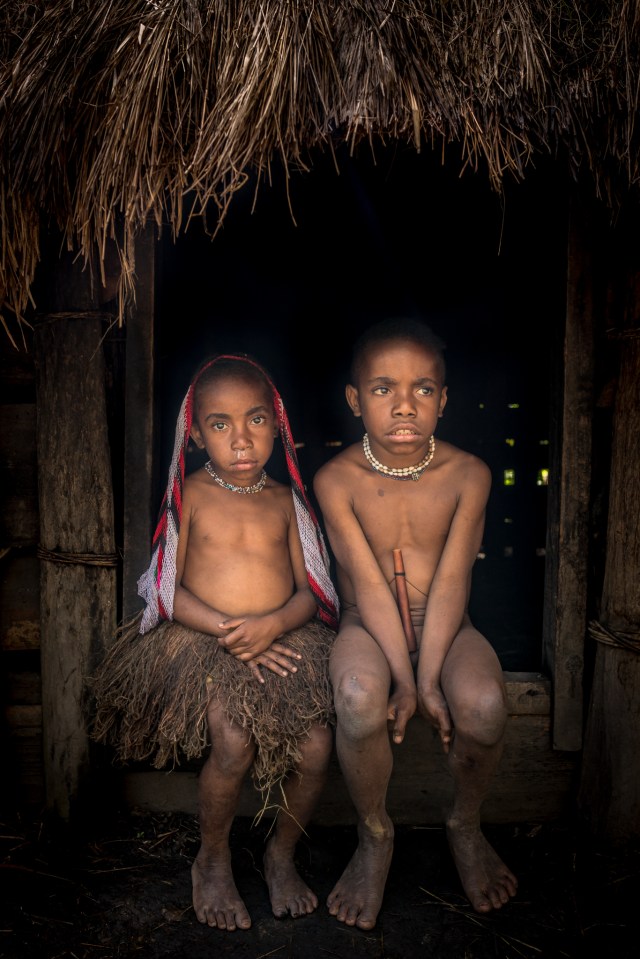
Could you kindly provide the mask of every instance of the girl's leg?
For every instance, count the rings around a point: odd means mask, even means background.
[[[219,703],[212,701],[209,707],[208,718],[211,747],[209,755],[201,771],[198,786],[198,807],[201,841],[201,846],[192,867],[193,905],[198,920],[211,926],[231,931],[237,928],[246,929],[252,924],[247,909],[238,892],[233,877],[229,844],[229,836],[244,779],[254,759],[255,749],[249,735],[238,726],[231,724]]]

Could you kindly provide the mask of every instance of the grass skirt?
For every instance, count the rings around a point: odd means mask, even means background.
[[[89,684],[95,699],[95,716],[91,733],[93,740],[113,746],[116,761],[151,761],[156,768],[179,764],[181,754],[187,759],[199,757],[209,745],[207,710],[211,697],[217,697],[229,719],[250,733],[257,747],[252,774],[257,788],[264,794],[296,767],[301,758],[299,745],[306,740],[313,725],[335,725],[335,716],[327,663],[335,633],[316,619],[282,637],[281,641],[304,657],[296,663],[298,671],[284,678],[262,667],[263,685],[253,678],[247,666],[218,645],[216,638],[193,630],[173,621],[166,621],[144,634],[139,633],[139,616],[113,643]]]

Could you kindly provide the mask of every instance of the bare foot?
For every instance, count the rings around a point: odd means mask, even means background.
[[[193,904],[196,916],[201,923],[224,930],[248,929],[251,925],[251,920],[246,907],[238,892],[234,881],[230,862],[228,857],[221,858],[205,857],[200,851],[191,868],[193,895]]]
[[[384,827],[381,823],[376,834],[369,829],[359,828],[359,844],[352,858],[327,899],[329,913],[348,926],[356,926],[367,931],[374,927],[382,904],[385,886],[393,854],[393,828],[390,819]]]
[[[270,840],[266,848],[263,861],[272,910],[275,917],[283,918],[289,915],[294,918],[310,914],[318,907],[318,899],[302,879],[296,869],[291,854],[282,855],[278,852],[275,840]]]
[[[504,905],[516,894],[518,885],[516,878],[506,866],[477,826],[459,825],[449,822],[446,828],[448,843],[464,890],[473,908],[479,913],[487,913]]]

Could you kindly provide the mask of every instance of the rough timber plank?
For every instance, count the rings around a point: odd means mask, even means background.
[[[483,821],[498,823],[557,820],[567,813],[572,799],[576,760],[574,753],[557,753],[551,747],[549,681],[537,674],[506,674],[510,714],[504,753],[499,772],[483,811]],[[434,730],[419,716],[410,721],[404,743],[394,749],[395,764],[388,796],[389,812],[397,823],[441,824],[451,792],[451,780]],[[141,771],[126,773],[123,778],[123,797],[128,805],[154,811],[183,811],[196,814],[197,771],[177,771],[170,772]],[[354,813],[334,754],[326,788],[313,820],[319,824],[333,825],[354,823]],[[260,808],[259,798],[248,780],[243,790],[238,815],[253,816]]]

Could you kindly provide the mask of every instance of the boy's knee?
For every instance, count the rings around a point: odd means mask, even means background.
[[[374,675],[353,670],[342,676],[334,689],[334,700],[338,725],[347,734],[359,737],[368,735],[377,730],[381,725],[386,725],[387,715],[388,690]]]
[[[500,683],[487,682],[469,690],[455,710],[454,723],[456,733],[476,742],[480,745],[489,747],[498,743],[503,737],[508,716],[508,709],[504,688]]]

